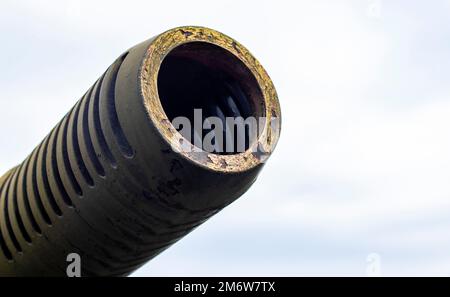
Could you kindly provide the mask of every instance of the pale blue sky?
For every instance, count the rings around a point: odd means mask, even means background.
[[[249,48],[265,67],[277,87],[283,112],[283,128],[279,146],[254,187],[240,199],[136,272],[137,276],[208,275],[365,275],[368,254],[379,253],[383,275],[450,275],[450,66],[450,1],[316,1],[156,1],[23,1],[1,0],[0,5],[0,91],[0,124],[3,142],[0,147],[0,172],[4,172],[22,160],[68,110],[115,58],[129,47],[169,28],[181,25],[203,25],[219,30],[235,38]]]

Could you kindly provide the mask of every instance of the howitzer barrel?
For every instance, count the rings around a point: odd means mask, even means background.
[[[0,276],[66,276],[68,254],[77,253],[81,258],[82,276],[112,276],[127,275],[164,250],[243,194],[251,186],[277,142],[281,125],[273,125],[272,119],[280,119],[280,108],[273,84],[259,62],[239,43],[219,32],[201,27],[180,27],[165,32],[130,49],[120,56],[22,163],[5,174],[0,180]],[[181,117],[194,121],[196,109],[203,111],[202,120],[217,117],[226,126],[225,117],[262,118],[256,135],[248,132],[248,125],[241,134],[244,139],[244,150],[238,150],[238,145],[228,145],[238,139],[239,131],[232,137],[220,142],[220,133],[213,134],[215,151],[208,151],[200,146],[207,136],[200,135],[200,142],[188,139],[187,134],[193,130],[193,138],[199,139],[198,129],[188,129],[183,132],[173,122]],[[222,142],[229,150],[217,148]]]

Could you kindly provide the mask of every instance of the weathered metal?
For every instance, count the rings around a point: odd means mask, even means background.
[[[165,32],[132,48],[118,58],[29,156],[18,166],[0,178],[0,276],[65,276],[67,254],[78,253],[81,257],[82,276],[127,275],[177,241],[244,193],[254,182],[264,163],[260,151],[272,152],[279,137],[280,127],[273,128],[267,120],[262,131],[245,152],[225,154],[203,152],[187,152],[182,149],[184,138],[173,126],[158,92],[158,75],[163,60],[177,49],[177,54],[200,63],[212,71],[224,73],[240,85],[243,91],[252,115],[280,118],[280,109],[274,86],[264,69],[245,47],[225,35],[211,29],[199,27],[180,27]]]

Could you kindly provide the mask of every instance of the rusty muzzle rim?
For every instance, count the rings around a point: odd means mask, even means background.
[[[233,39],[217,31],[202,27],[184,26],[169,30],[157,36],[148,49],[142,67],[140,82],[140,88],[143,95],[145,107],[151,120],[169,144],[189,160],[199,165],[215,171],[228,172],[239,172],[248,170],[262,163],[274,149],[279,138],[281,127],[281,112],[277,94],[272,81],[265,70],[254,56],[243,46]],[[245,152],[227,155],[205,152],[186,152],[182,147],[183,143],[187,141],[174,127],[164,109],[158,88],[158,77],[163,61],[174,49],[194,43],[204,43],[213,45],[232,55],[236,61],[229,61],[230,72],[237,72],[241,76],[243,71],[248,71],[255,83],[252,87],[249,82],[251,100],[255,107],[253,115],[266,118],[262,131]],[[236,71],[236,63],[240,63],[244,66]],[[270,125],[273,119],[278,121],[278,125]]]

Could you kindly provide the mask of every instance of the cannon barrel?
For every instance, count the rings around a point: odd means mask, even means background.
[[[278,140],[281,127],[273,124],[273,119],[281,119],[280,108],[276,92],[271,80],[264,69],[245,47],[228,36],[208,28],[187,26],[171,29],[131,48],[117,59],[20,165],[5,173],[0,179],[0,276],[66,276],[67,255],[74,253],[80,255],[82,276],[120,276],[127,275],[160,253],[242,195],[252,185]],[[250,133],[247,125],[242,133],[237,131],[230,139],[226,131],[222,142],[220,133],[211,126],[205,131],[212,133],[214,150],[207,150],[202,146],[206,136],[198,133],[198,129],[177,126],[174,122],[182,117],[194,121],[198,109],[202,112],[201,119],[217,118],[228,128],[227,118],[260,118],[257,134]],[[244,137],[242,151],[232,142]],[[218,148],[219,143],[226,146],[227,150]]]

